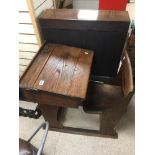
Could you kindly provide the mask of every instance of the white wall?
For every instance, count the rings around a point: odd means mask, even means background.
[[[19,3],[19,74],[22,75],[22,74],[26,68],[29,63],[32,59],[34,55],[37,51],[39,47],[37,43],[36,37],[32,23],[31,19],[27,5],[26,0],[20,0]]]
[[[20,0],[19,3],[19,72],[20,76],[22,75],[26,68],[33,58],[37,52],[39,48],[40,47],[38,42],[37,39],[34,28],[34,25],[31,19],[30,12],[28,8],[26,0]],[[38,15],[44,10],[48,8],[52,8],[53,6],[53,1],[51,0],[32,0],[35,16],[37,18]]]

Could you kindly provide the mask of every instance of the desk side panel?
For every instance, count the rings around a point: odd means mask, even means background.
[[[22,92],[22,98],[19,99],[30,102],[32,102],[40,104],[45,104],[53,106],[63,107],[67,107],[76,108],[81,104],[82,100],[78,98],[73,98],[60,95],[46,92],[37,90],[27,89],[22,88],[23,89],[20,89],[21,94]]]

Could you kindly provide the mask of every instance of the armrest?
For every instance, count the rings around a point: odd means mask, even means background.
[[[125,51],[124,56],[122,62],[122,87],[124,95],[125,96],[127,96],[129,93],[134,91],[133,83],[133,79],[132,70],[131,64],[127,51]]]

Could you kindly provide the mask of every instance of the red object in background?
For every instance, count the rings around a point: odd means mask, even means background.
[[[125,11],[126,9],[126,7],[128,0],[99,0],[99,10],[116,10]]]

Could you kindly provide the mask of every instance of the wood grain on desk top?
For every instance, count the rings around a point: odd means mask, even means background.
[[[84,20],[106,21],[121,21],[125,22],[125,21],[129,22],[130,20],[129,15],[127,11],[122,11],[98,10],[87,10],[69,9],[48,9],[43,12],[42,13],[39,18],[41,19],[45,19],[62,20]]]
[[[91,50],[87,50],[79,48],[71,47],[63,45],[53,44],[46,44],[35,59],[34,58],[33,62],[20,81],[20,87],[29,89],[40,90],[63,95],[73,97],[81,98],[85,98],[86,94],[89,77],[92,61],[93,57],[93,53]],[[42,86],[40,82],[40,81],[44,81]]]

